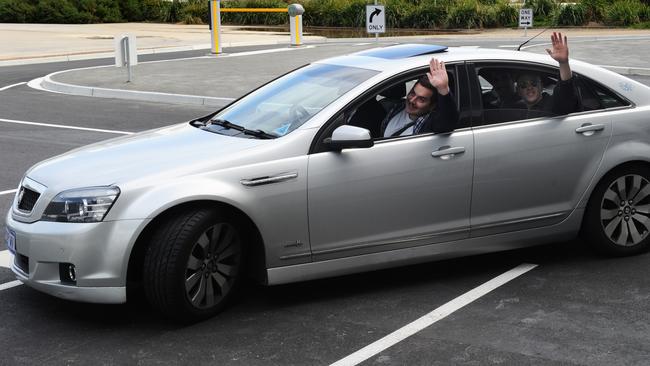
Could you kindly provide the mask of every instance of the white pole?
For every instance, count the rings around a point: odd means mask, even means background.
[[[209,6],[210,4],[211,24],[211,53],[216,54],[222,53],[220,26],[221,28],[220,15],[220,0],[210,0]]]
[[[301,46],[303,33],[302,20],[302,15],[296,15],[294,16],[290,16],[290,34],[291,42],[290,42],[292,46]]]

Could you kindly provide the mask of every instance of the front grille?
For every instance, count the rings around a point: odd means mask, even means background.
[[[18,209],[27,212],[31,212],[38,199],[40,195],[39,193],[25,187],[21,187],[19,194],[18,198],[19,196]]]

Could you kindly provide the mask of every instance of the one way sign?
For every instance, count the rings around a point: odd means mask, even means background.
[[[521,10],[520,8],[519,21],[519,27],[530,28],[532,28],[533,24],[533,9],[526,8],[522,8]]]
[[[366,5],[366,23],[367,33],[385,33],[385,10],[383,5]]]

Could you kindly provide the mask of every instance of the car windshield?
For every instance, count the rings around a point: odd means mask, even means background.
[[[376,71],[358,68],[321,64],[311,64],[286,75],[262,87],[214,116],[211,121],[226,121],[231,124],[247,130],[258,131],[278,137],[282,136],[296,129],[329,104],[362,82],[377,74]],[[229,129],[221,123],[215,125],[218,133],[222,129]]]

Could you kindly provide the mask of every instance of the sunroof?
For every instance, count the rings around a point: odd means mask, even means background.
[[[400,44],[381,48],[377,48],[359,52],[354,54],[356,55],[389,59],[397,59],[430,54],[438,53],[446,51],[448,47],[444,46],[428,44]]]

